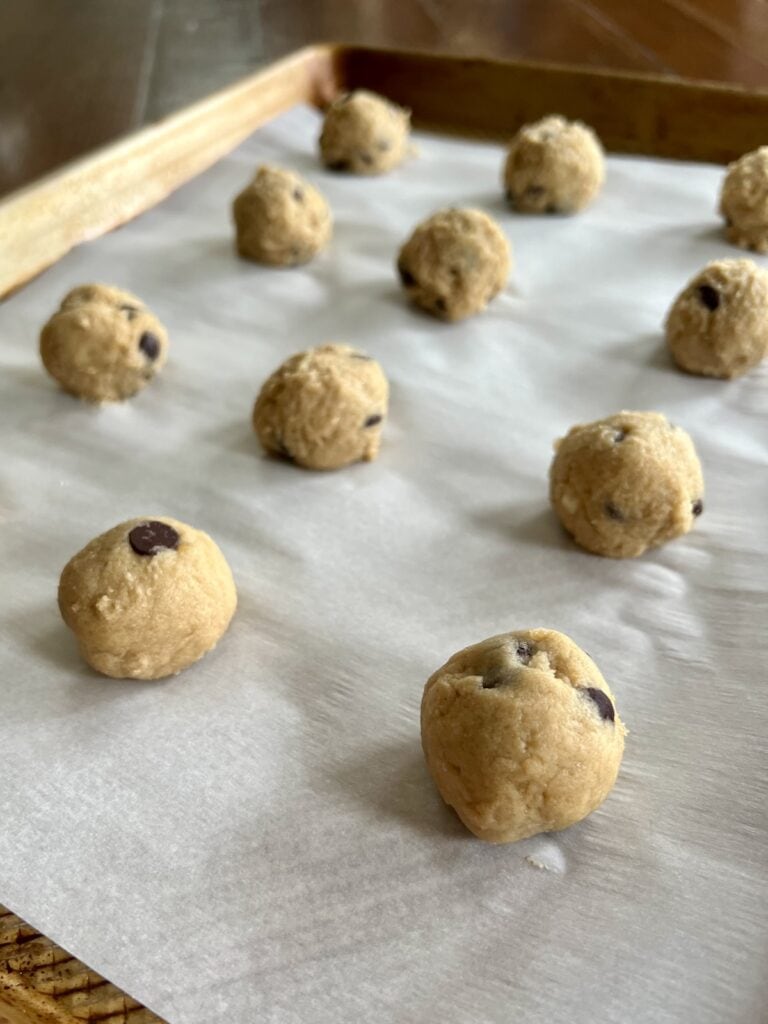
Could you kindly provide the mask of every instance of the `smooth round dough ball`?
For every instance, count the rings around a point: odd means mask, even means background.
[[[566,635],[552,630],[535,629],[502,633],[455,653],[426,683],[421,708],[421,737],[429,770],[444,801],[454,808],[466,827],[481,839],[494,843],[512,842],[543,832],[561,830],[583,819],[601,804],[614,786],[623,756],[625,730],[616,710],[613,695],[595,663]]]
[[[339,97],[327,108],[319,141],[322,160],[329,169],[369,175],[382,174],[400,164],[408,153],[410,126],[410,112],[374,93],[364,90],[357,90]]]
[[[85,400],[100,403],[125,399],[140,391],[163,367],[167,359],[168,337],[164,327],[136,296],[114,287],[98,284],[89,284],[72,289],[63,299],[58,310],[43,327],[40,338],[40,353],[44,367],[66,392]]]
[[[720,378],[730,378],[742,375],[759,363],[768,352],[768,273],[749,259],[729,259],[710,262],[689,282],[673,303],[665,322],[666,339],[674,359],[681,368],[691,373]]]
[[[172,675],[196,661],[215,646],[227,628],[235,611],[237,598],[232,573],[219,548],[207,534],[174,519],[145,517],[128,520],[92,540],[67,563],[61,575],[58,593],[59,608],[66,624],[73,630],[84,658],[95,670],[111,677],[150,680]]]
[[[263,165],[258,170],[252,182],[235,198],[233,206],[237,249],[240,256],[264,264],[275,266],[294,266],[306,263],[327,245],[332,233],[332,216],[328,203],[318,190],[298,174],[275,166]]]
[[[586,207],[597,195],[605,179],[605,165],[603,149],[593,130],[581,122],[568,120],[561,116],[551,115],[520,129],[511,142],[504,167],[503,182],[509,204],[517,211],[524,213],[573,214]]]
[[[768,253],[768,145],[747,154],[728,166],[720,197],[720,212],[725,220],[725,233],[728,240],[735,245],[761,253]]]
[[[266,381],[257,398],[253,413],[253,426],[266,453],[286,458],[306,468],[321,470],[335,469],[354,462],[373,460],[378,454],[382,427],[388,408],[388,382],[379,364],[370,357],[345,344],[327,344],[295,355],[288,359]]]
[[[481,210],[452,208],[439,211],[418,225],[399,253],[397,267],[401,282],[409,298],[423,309],[446,321],[460,320],[482,310],[505,286],[511,267],[511,252],[509,243],[497,224]]]
[[[661,413],[624,411],[595,422],[573,427],[566,436],[555,443],[555,454],[550,471],[550,497],[555,510],[565,528],[582,547],[595,554],[613,557],[633,557],[688,532],[703,509],[703,481],[701,467],[691,438],[682,428],[674,426]]]

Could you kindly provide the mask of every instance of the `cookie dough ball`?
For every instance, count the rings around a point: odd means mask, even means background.
[[[616,710],[613,695],[595,663],[566,635],[549,629],[533,629],[500,634],[458,652],[427,681],[421,707],[422,743],[429,770],[444,801],[454,808],[467,828],[480,838],[495,843],[511,842],[543,832],[561,830],[583,819],[603,802],[615,784],[623,753],[625,730]]]
[[[298,174],[278,167],[264,165],[259,168],[252,182],[235,198],[233,206],[237,249],[240,256],[257,262],[274,266],[294,266],[308,262],[328,244],[332,231],[332,215],[327,202],[318,190]]]
[[[586,207],[596,196],[602,186],[605,175],[604,155],[600,142],[592,129],[577,121],[570,121],[560,116],[552,115],[520,129],[511,142],[504,169],[503,180],[508,200],[513,209],[525,213],[543,213],[572,214]]]
[[[164,327],[136,296],[116,288],[97,283],[74,288],[63,299],[59,309],[43,327],[40,339],[40,354],[45,368],[64,390],[82,399],[98,403],[125,399],[140,391],[163,367],[167,359],[168,339]]]
[[[701,468],[692,440],[684,430],[669,423],[665,416],[655,412],[622,412],[598,421],[573,427],[565,437],[555,443],[555,454],[550,471],[550,493],[552,504],[564,527],[583,548],[595,554],[613,557],[633,557],[688,532],[703,509],[703,482]]]
[[[177,673],[213,648],[227,628],[236,608],[236,591],[231,572],[219,548],[208,535],[172,518],[139,518],[128,520],[94,539],[69,561],[61,575],[58,594],[59,609],[66,623],[74,632],[84,658],[95,670],[114,678],[157,679]]]
[[[482,211],[471,209],[443,209],[420,224],[399,252],[397,268],[402,284],[411,300],[427,311],[444,320],[455,321],[479,312],[505,285],[511,268],[511,255],[509,243],[496,223]]]
[[[691,373],[720,378],[732,378],[743,374],[758,364],[768,352],[768,273],[748,259],[730,259],[710,262],[686,286],[676,299],[667,316],[665,326],[667,341],[674,359],[681,368]]]
[[[743,156],[728,167],[721,192],[720,211],[725,220],[725,233],[728,240],[735,245],[762,253],[768,253],[768,146],[764,146]]]
[[[403,161],[408,152],[410,124],[410,112],[371,92],[359,90],[341,96],[332,103],[326,113],[319,142],[322,160],[329,169],[360,174],[382,174],[392,169]]]
[[[263,447],[269,453],[287,458],[306,468],[322,470],[335,469],[360,460],[371,461],[378,455],[381,431],[388,404],[388,382],[379,364],[370,357],[347,345],[328,344],[294,355],[282,364],[263,385],[253,410],[253,425]]]

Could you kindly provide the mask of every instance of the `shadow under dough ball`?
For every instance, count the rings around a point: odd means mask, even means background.
[[[295,355],[284,362],[265,382],[257,398],[253,413],[253,425],[265,452],[288,459],[305,468],[320,470],[335,469],[359,461],[371,461],[378,455],[382,427],[388,408],[388,383],[381,367],[375,360],[347,345],[327,344]]]
[[[740,376],[759,364],[768,352],[768,273],[749,259],[731,259],[710,262],[689,282],[673,303],[665,322],[666,338],[673,358],[682,369],[691,373],[725,379]]]
[[[413,233],[399,251],[397,269],[402,285],[411,301],[442,320],[453,321],[460,320],[480,311],[500,292],[507,282],[512,262],[510,245],[498,225],[481,210],[448,208],[437,212],[417,226]]]
[[[253,180],[233,201],[233,214],[236,230],[236,245],[239,256],[267,265],[288,267],[306,263],[328,244],[332,231],[332,216],[328,203],[318,190],[298,174],[275,166],[263,165],[258,170]]]
[[[552,630],[534,629],[497,635],[458,652],[427,681],[421,705],[422,744],[429,770],[444,801],[453,807],[467,828],[482,840],[499,843],[512,842],[543,832],[561,830],[583,819],[603,802],[615,784],[622,758],[626,731],[618,715],[612,693],[594,662],[566,635]]]
[[[728,166],[720,197],[720,212],[725,220],[725,235],[732,244],[761,253],[768,253],[768,146],[764,146],[747,154]]]
[[[63,299],[59,309],[43,327],[40,338],[41,359],[47,371],[65,391],[83,400],[99,403],[126,399],[142,389],[163,367],[167,359],[168,341],[164,327],[136,296],[114,287],[98,284],[89,284],[72,289]]]
[[[569,120],[557,115],[551,115],[520,129],[511,141],[504,166],[503,183],[507,199],[514,210],[524,213],[574,214],[593,201],[603,185],[605,174],[605,163],[603,149],[594,131],[583,123]]]
[[[327,108],[319,141],[320,152],[323,163],[331,170],[367,175],[386,173],[402,162],[408,153],[410,132],[410,112],[374,93],[363,89],[341,95]]]
[[[566,436],[555,443],[555,455],[550,468],[550,495],[553,506],[563,525],[579,545],[592,553],[612,557],[634,557],[688,532],[703,509],[703,482],[701,468],[692,440],[683,429],[672,425],[662,414],[654,412],[621,412],[598,421],[573,427]]]
[[[160,519],[136,518],[122,523],[91,541],[67,563],[61,575],[58,594],[59,608],[66,624],[73,630],[85,660],[97,671],[110,677],[154,680],[174,674],[196,661],[215,646],[227,628],[236,608],[237,598],[232,573],[218,546],[207,534],[169,517]]]

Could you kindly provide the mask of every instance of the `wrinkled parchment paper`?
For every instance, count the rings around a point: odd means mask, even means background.
[[[313,155],[319,115],[299,107],[258,133],[231,156],[130,225],[76,250],[1,307],[3,456],[0,467],[3,579],[0,733],[0,900],[173,1024],[539,1023],[562,1024],[748,1024],[763,1019],[768,991],[766,552],[768,366],[732,384],[687,377],[670,366],[659,323],[674,295],[705,260],[741,254],[723,242],[714,210],[722,169],[659,161],[611,158],[606,189],[592,209],[576,219],[515,217],[500,200],[501,147],[421,137],[418,157],[385,179],[356,179],[323,172]],[[610,682],[631,732],[617,788],[600,811],[567,832],[498,848],[473,840],[441,803],[422,765],[417,714],[424,679],[456,649],[503,630],[541,625],[564,630],[592,653]],[[173,515],[212,533],[233,567],[241,600],[233,626],[214,653],[170,682],[140,683],[100,679],[82,663],[54,602],[60,568],[88,539],[131,515]],[[553,443],[570,425],[622,409],[659,409],[692,432],[707,480],[704,513],[692,534],[636,561],[605,561],[572,547],[548,509],[546,478]],[[316,475],[261,457],[249,423],[251,404],[262,381],[289,353],[329,340],[354,342],[380,360],[391,380],[393,402],[378,462]],[[59,393],[38,364],[36,334],[67,288],[93,279],[125,286],[142,297],[170,329],[171,362],[158,380],[130,402],[97,410]],[[392,268],[397,247],[419,219],[448,203],[481,206],[497,218],[513,243],[516,265],[507,291],[480,317],[449,327],[405,306]],[[320,186],[335,210],[335,236],[330,250],[306,268],[280,272],[240,262],[233,253],[228,204],[261,160],[293,166]]]

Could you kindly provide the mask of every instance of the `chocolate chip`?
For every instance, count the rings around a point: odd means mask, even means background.
[[[550,214],[559,214],[562,212],[559,207],[553,204],[548,204],[545,209],[545,213]]]
[[[491,689],[495,688],[504,682],[507,677],[507,673],[502,672],[497,668],[482,677],[482,689]]]
[[[366,419],[364,423],[364,427],[367,428],[375,426],[382,422],[383,416],[379,414],[375,414],[370,416]]]
[[[626,431],[622,429],[617,429],[614,434],[613,439],[615,443],[620,443],[625,439],[626,435]]]
[[[128,304],[124,304],[119,307],[120,311],[126,313],[129,321],[134,319],[140,312],[139,308]]]
[[[156,360],[160,352],[160,342],[156,335],[149,332],[144,332],[141,337],[139,343],[140,350],[152,361]]]
[[[528,665],[534,652],[532,645],[527,641],[517,641],[516,650],[516,655],[521,662]]]
[[[350,164],[348,160],[340,159],[341,160],[332,161],[326,164],[329,170],[340,172],[347,171],[350,169]]]
[[[611,502],[607,502],[604,507],[605,513],[610,519],[620,521],[624,519],[623,513]]]
[[[178,533],[173,527],[161,521],[147,521],[133,528],[128,535],[129,544],[137,554],[144,556],[153,556],[164,550],[177,549],[180,538]]]
[[[373,164],[373,157],[368,153],[360,153],[360,160],[365,164],[369,166]]]
[[[274,453],[279,456],[289,461],[293,461],[293,457],[291,453],[284,443],[282,438],[276,438],[274,442]]]
[[[725,216],[724,220],[725,222],[725,226],[729,228],[732,227],[732,221],[730,217],[729,216]]]
[[[414,287],[417,283],[416,279],[413,275],[402,263],[398,263],[397,268],[402,284],[406,287]]]
[[[389,151],[391,147],[391,143],[386,140],[379,140],[376,144],[377,149],[381,152],[385,152]]]
[[[510,682],[513,677],[514,668],[507,665],[497,665],[489,670],[483,677],[482,684],[482,689],[492,689]],[[519,661],[524,665],[528,665],[535,651],[534,647],[529,641],[517,640],[515,654]]]
[[[293,191],[293,197],[295,201],[300,202],[304,202],[305,195],[303,189],[297,187]]]
[[[438,311],[443,313],[447,311],[447,305],[445,299],[439,296],[435,301],[434,308]]]
[[[710,311],[714,311],[720,306],[720,297],[718,291],[710,285],[706,284],[700,284],[697,289],[699,298],[702,304]]]
[[[602,690],[592,687],[587,687],[582,689],[594,702],[597,706],[600,715],[603,720],[615,721],[615,709],[609,697]]]
[[[704,508],[702,499],[695,499],[692,504],[692,513],[694,517],[699,517],[702,513]]]

